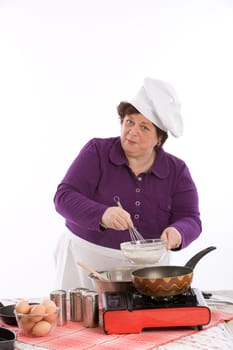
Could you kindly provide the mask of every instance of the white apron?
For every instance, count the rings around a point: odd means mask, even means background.
[[[56,275],[55,289],[63,289],[67,291],[72,288],[84,287],[90,289],[94,288],[92,281],[88,276],[88,272],[84,270],[79,266],[77,264],[77,260],[83,263],[98,271],[109,270],[114,268],[125,267],[131,267],[135,266],[129,262],[123,255],[121,251],[116,249],[108,248],[91,243],[75,235],[67,229],[65,233],[63,233],[58,242],[55,252]],[[160,263],[155,265],[169,265],[169,251],[164,257]]]

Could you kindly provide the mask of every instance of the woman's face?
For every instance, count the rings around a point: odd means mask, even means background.
[[[122,147],[126,154],[127,155],[135,156],[139,156],[150,153],[154,152],[154,148],[159,140],[155,126],[146,118],[142,114],[136,113],[138,114],[131,114],[125,116],[122,122],[121,133],[121,141]]]

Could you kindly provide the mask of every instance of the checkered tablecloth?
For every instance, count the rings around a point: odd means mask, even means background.
[[[170,329],[152,329],[143,331],[138,334],[110,335],[105,334],[102,327],[94,328],[85,328],[81,322],[76,323],[69,321],[64,327],[58,327],[48,336],[41,338],[29,338],[18,333],[18,349],[28,350],[27,349],[39,350],[43,349],[58,350],[99,350],[97,349],[127,350],[131,349],[138,350],[168,350],[173,349],[178,350],[179,348],[183,350],[185,345],[187,350],[201,349],[206,350],[215,349],[213,350],[233,349],[232,345],[233,338],[226,330],[224,326],[224,321],[233,319],[233,314],[224,312],[217,310],[211,310],[211,321],[209,325],[203,327],[203,330],[199,331],[195,329],[186,329],[182,328]],[[216,347],[210,348],[211,344]]]

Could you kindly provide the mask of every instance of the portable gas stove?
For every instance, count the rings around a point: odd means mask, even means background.
[[[103,316],[103,327],[106,334],[115,334],[138,333],[142,331],[142,329],[149,328],[178,327],[194,327],[201,331],[203,326],[209,323],[211,319],[211,312],[207,305],[201,292],[195,288],[189,288],[185,293],[174,296],[166,297],[149,297],[136,292],[127,293],[121,292],[106,292],[102,294]]]

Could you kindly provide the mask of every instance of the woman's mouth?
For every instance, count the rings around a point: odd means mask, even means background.
[[[130,144],[136,144],[136,142],[132,140],[128,139],[127,138],[127,142]]]

